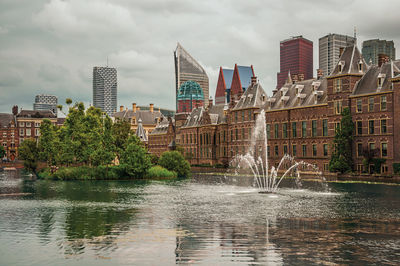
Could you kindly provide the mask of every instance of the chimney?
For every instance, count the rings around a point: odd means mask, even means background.
[[[133,103],[132,105],[132,109],[135,114],[137,109],[136,107],[136,103]]]
[[[323,70],[321,69],[317,69],[317,79],[321,79],[323,76]]]
[[[297,74],[293,74],[292,76],[293,84],[297,82],[298,82],[298,75]]]
[[[120,107],[120,111],[121,113],[124,109],[124,106],[122,104]]]
[[[18,113],[18,106],[16,105],[15,104],[12,108],[12,113],[13,115],[17,115]]]
[[[257,77],[256,76],[252,76],[251,79],[251,85],[255,85],[257,82]]]
[[[304,79],[304,75],[305,74],[302,73],[298,74],[299,80],[299,81],[303,81]]]
[[[341,57],[344,51],[344,47],[340,47],[339,50],[339,59]]]
[[[389,57],[385,54],[381,54],[383,53],[379,54],[378,55],[378,66],[381,67],[384,63],[389,62]]]
[[[150,112],[153,113],[154,111],[154,104],[152,103],[150,103]]]

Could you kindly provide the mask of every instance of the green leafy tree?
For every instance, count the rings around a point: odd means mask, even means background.
[[[329,170],[332,172],[338,172],[343,173],[352,171],[353,168],[352,151],[353,134],[354,126],[349,108],[344,108],[342,112],[342,118],[340,123],[340,127],[336,129],[335,136],[333,143],[333,151],[329,165]]]
[[[69,113],[66,119],[64,124],[65,128],[65,132],[64,139],[68,145],[63,148],[69,149],[73,156],[74,163],[82,163],[87,164],[89,160],[88,156],[90,152],[88,150],[88,129],[85,125],[85,109],[83,103],[78,103],[69,108]]]
[[[44,119],[42,124],[41,125],[40,130],[41,136],[39,142],[39,151],[40,159],[46,161],[48,165],[54,165],[56,162],[56,160],[58,152],[57,146],[58,138],[56,132],[55,126],[52,124],[50,120],[46,119]]]
[[[185,160],[185,159],[181,153],[177,151],[168,151],[163,153],[160,157],[158,162],[159,164],[160,165],[168,170],[173,171],[177,173],[178,177],[188,177],[190,174],[190,166],[189,162]]]
[[[0,146],[0,159],[4,157],[6,153],[6,151],[4,147],[2,146]]]
[[[151,162],[150,157],[147,153],[147,150],[143,146],[143,145],[137,136],[131,135],[128,141],[127,149],[121,154],[121,158],[120,163],[125,165],[127,173],[132,177],[144,177],[147,171],[151,166]]]
[[[124,150],[125,150],[128,143],[128,140],[131,133],[131,126],[129,122],[119,119],[117,119],[112,126],[113,147],[117,157],[119,161],[121,156],[121,155]]]
[[[38,149],[36,141],[35,141],[31,139],[26,139],[28,140],[23,141],[19,148],[19,158],[23,160],[24,160],[24,167],[29,171],[36,173],[37,165],[39,154],[39,149]]]
[[[70,98],[66,98],[66,103],[68,106],[72,104],[72,99]]]

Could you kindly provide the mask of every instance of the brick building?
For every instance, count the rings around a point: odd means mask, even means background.
[[[12,161],[16,160],[19,145],[19,141],[17,123],[15,114],[17,113],[19,107],[13,106],[13,112],[16,112],[11,114],[5,113],[0,113],[0,143],[4,148],[6,152],[5,157],[0,159],[4,159]]]
[[[340,57],[330,76],[310,79],[293,79],[289,75],[281,88],[274,90],[272,97],[267,97],[260,84],[253,77],[251,84],[247,89],[231,94],[231,102],[194,109],[177,129],[176,138],[178,145],[182,146],[189,161],[193,164],[227,164],[235,155],[246,153],[250,143],[255,121],[261,110],[265,110],[266,127],[268,138],[267,154],[271,165],[277,165],[284,154],[290,154],[296,159],[317,165],[320,170],[327,171],[332,151],[332,146],[336,128],[340,126],[342,109],[349,107],[355,127],[352,151],[355,171],[388,174],[394,173],[394,166],[400,167],[400,123],[400,60],[383,62],[379,65],[367,65],[356,45],[342,49]],[[371,157],[381,161],[380,169],[373,169],[377,166],[367,158]],[[256,146],[257,151],[263,146]]]
[[[52,111],[48,110],[43,111],[27,110],[21,110],[16,116],[17,125],[19,134],[18,133],[19,139],[19,143],[22,143],[26,139],[33,139],[38,141],[40,134],[40,126],[44,119],[48,119],[55,125],[57,125],[57,117]]]
[[[169,150],[175,147],[175,127],[173,118],[169,118],[167,119],[163,117],[152,132],[148,136],[148,145],[150,152],[158,156],[159,156],[164,152]]]

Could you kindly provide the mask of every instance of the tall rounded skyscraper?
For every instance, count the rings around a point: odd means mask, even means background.
[[[117,71],[115,68],[105,67],[93,67],[93,104],[96,108],[100,108],[103,112],[107,113],[111,117],[117,110]]]
[[[209,99],[209,79],[205,71],[201,65],[178,43],[175,51],[174,52],[175,67],[176,85],[176,110],[178,110],[178,97],[180,86],[187,81],[193,81],[199,84],[203,92],[204,96],[204,105],[208,107]],[[187,110],[187,112],[191,112],[191,110]]]

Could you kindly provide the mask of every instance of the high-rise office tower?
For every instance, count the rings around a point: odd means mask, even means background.
[[[178,43],[175,51],[174,52],[175,67],[176,85],[176,108],[178,111],[178,96],[181,85],[187,81],[193,81],[199,84],[203,92],[204,96],[204,105],[208,107],[209,97],[209,80],[207,74],[203,68],[183,47]]]
[[[115,68],[105,67],[93,67],[93,105],[98,108],[100,108],[103,112],[107,113],[111,117],[117,110],[117,71]]]
[[[40,94],[35,96],[35,101],[33,105],[33,110],[38,111],[44,111],[48,110],[52,111],[57,117],[57,105],[58,101],[57,96],[52,95]]]
[[[356,42],[356,38],[350,36],[338,34],[329,34],[325,36],[320,38],[319,39],[319,69],[321,69],[324,76],[328,76],[332,72],[336,65],[339,59],[340,55],[340,48],[345,48],[345,47],[354,45]]]
[[[394,43],[393,41],[389,41],[376,39],[371,39],[373,40],[368,40],[363,42],[362,47],[362,54],[366,62],[369,64],[371,60],[373,64],[377,65],[378,63],[379,54],[383,54],[389,57],[389,59],[394,60],[395,60],[395,50]]]
[[[311,79],[313,76],[313,42],[300,36],[297,36],[280,42],[280,71],[277,75],[277,89],[283,86],[289,74],[304,77],[304,79]]]

